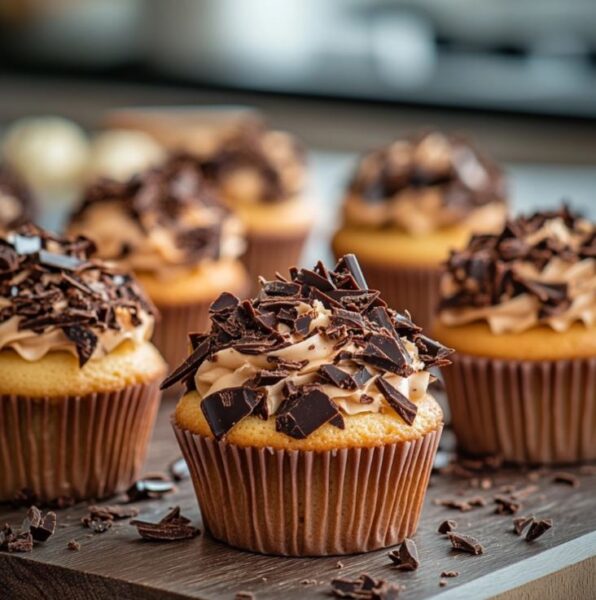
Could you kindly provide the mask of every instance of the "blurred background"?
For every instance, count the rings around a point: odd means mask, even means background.
[[[337,201],[356,154],[426,126],[464,132],[505,165],[511,178],[514,207],[525,209],[569,199],[572,205],[596,218],[596,4],[591,0],[509,0],[478,2],[471,0],[283,0],[0,0],[0,129],[5,130],[17,118],[56,114],[73,120],[90,135],[106,124],[106,111],[123,106],[250,106],[262,111],[272,126],[293,132],[307,145],[313,172],[312,191],[323,216],[309,253],[320,253],[315,247],[331,228]],[[57,208],[44,217],[57,223]]]

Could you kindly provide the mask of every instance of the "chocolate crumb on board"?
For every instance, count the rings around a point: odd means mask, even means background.
[[[341,569],[344,568],[344,563],[342,561],[338,560],[336,563],[336,567],[337,569]]]
[[[412,539],[406,538],[397,548],[389,552],[388,555],[393,564],[398,570],[405,571],[412,571],[417,569],[420,564],[417,548],[415,543]]]
[[[30,532],[28,531],[13,530],[9,524],[5,524],[0,530],[0,551],[17,552],[21,553],[30,552],[33,548],[33,538]]]
[[[190,520],[180,514],[180,507],[176,506],[169,511],[161,520],[156,523],[139,520],[133,520],[129,524],[136,526],[139,534],[142,538],[153,541],[161,541],[165,542],[189,539],[199,535],[200,531],[196,528],[190,525]]]
[[[73,551],[79,551],[81,547],[81,544],[77,541],[74,539],[70,539],[67,545],[68,550]]]
[[[553,474],[552,479],[553,483],[565,484],[570,486],[576,488],[580,487],[580,482],[579,478],[575,475],[571,473],[567,472],[557,472]]]
[[[30,532],[34,541],[43,542],[47,541],[55,532],[57,520],[56,513],[52,511],[47,512],[45,515],[35,506],[31,506],[28,510],[21,526],[21,530]]]
[[[496,505],[495,514],[504,515],[517,513],[521,507],[521,503],[516,500],[512,498],[501,495],[497,495],[493,498]]]
[[[133,502],[145,500],[159,499],[167,493],[173,492],[176,489],[173,483],[164,476],[153,476],[150,478],[143,478],[134,482],[126,491],[128,502]]]
[[[448,580],[445,578],[440,578],[439,582],[439,586],[442,587],[446,587],[448,584]]]
[[[444,520],[439,526],[437,531],[441,534],[446,534],[453,531],[457,528],[457,522],[453,520],[447,519],[449,520]]]
[[[461,551],[476,555],[483,554],[485,550],[481,543],[475,538],[471,536],[455,532],[448,532],[447,535],[451,543],[454,550]]]
[[[173,481],[178,482],[186,480],[190,478],[190,472],[187,465],[186,460],[182,457],[181,457],[171,462],[168,468],[168,471]]]
[[[514,532],[520,537],[523,533],[523,532],[530,524],[534,522],[535,519],[533,515],[527,516],[521,516],[513,519]]]
[[[530,543],[540,537],[550,529],[552,528],[553,524],[552,519],[541,519],[539,520],[535,520],[531,523],[526,535],[525,540]]]
[[[451,578],[458,577],[460,573],[458,572],[460,571],[451,570],[447,570],[449,571],[444,571],[441,573],[441,577]]]
[[[235,600],[256,600],[256,595],[252,592],[244,591],[240,591],[235,594]]]
[[[481,496],[475,496],[467,498],[437,498],[433,500],[433,504],[461,511],[462,512],[467,512],[473,510],[474,508],[486,506],[486,499]]]
[[[333,596],[353,600],[395,600],[401,591],[402,587],[396,584],[391,584],[384,580],[380,579],[375,579],[366,573],[362,573],[358,578],[352,580],[350,579],[338,578],[331,580],[331,592]]]
[[[97,534],[104,533],[109,530],[112,526],[113,520],[112,518],[105,519],[101,516],[91,516],[89,513],[81,518],[81,524],[85,527],[91,530],[92,532]]]
[[[303,585],[315,585],[317,584],[317,580],[315,579],[304,579],[299,582]]]
[[[139,515],[139,510],[136,506],[118,505],[107,505],[103,506],[95,505],[88,506],[89,515],[92,518],[98,518],[104,520],[121,520],[135,517]]]

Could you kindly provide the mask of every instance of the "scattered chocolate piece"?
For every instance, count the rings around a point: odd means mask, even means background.
[[[333,596],[353,600],[395,600],[398,596],[402,588],[398,585],[394,584],[390,584],[384,580],[372,578],[369,574],[364,573],[354,580],[339,578],[331,580],[331,592]]]
[[[471,536],[455,532],[448,532],[447,535],[452,545],[453,549],[477,555],[484,554],[484,548],[478,540]]]
[[[460,573],[458,571],[452,570],[447,570],[449,571],[444,571],[441,573],[441,577],[451,578],[458,577]]]
[[[175,487],[173,483],[164,479],[152,479],[147,478],[135,481],[126,491],[128,502],[134,502],[153,499],[158,499],[167,493],[174,491]]]
[[[388,555],[394,565],[398,570],[405,571],[412,571],[417,569],[420,564],[417,548],[415,542],[407,537],[396,549],[389,552]]]
[[[446,587],[448,584],[448,582],[446,578],[442,578],[442,576],[439,581],[439,586],[442,587]]]
[[[457,522],[453,520],[445,520],[439,525],[438,532],[441,534],[446,534],[453,531],[457,528]]]
[[[81,522],[83,526],[89,529],[96,534],[104,533],[112,527],[113,519],[105,519],[99,516],[95,517],[91,517],[90,515],[86,515],[81,518]]]
[[[467,512],[477,507],[482,507],[486,506],[486,499],[480,496],[475,496],[467,498],[438,498],[433,500],[434,505],[444,506],[444,507],[458,510],[462,512]]]
[[[525,528],[535,521],[533,514],[529,516],[521,516],[513,519],[514,530],[517,535],[521,536]]]
[[[579,478],[575,475],[571,473],[567,472],[558,472],[554,474],[552,479],[554,483],[559,483],[568,485],[572,487],[577,488],[580,486],[580,482]]]
[[[339,569],[340,569],[344,568],[344,564],[343,562],[338,560],[336,563],[336,568]]]
[[[512,498],[500,495],[494,496],[494,501],[496,504],[495,513],[503,515],[508,514],[514,514],[519,511],[521,507],[521,503]]]
[[[168,468],[169,473],[173,481],[179,482],[190,478],[190,472],[187,464],[184,458],[180,457],[171,463]]]
[[[240,591],[235,594],[235,600],[255,600],[256,598],[255,594],[251,592],[245,591]]]
[[[344,390],[354,390],[359,386],[351,375],[332,364],[326,364],[319,367],[319,372],[324,381],[328,381],[333,385]]]
[[[138,520],[133,520],[130,524],[136,526],[139,534],[142,538],[153,541],[161,541],[165,542],[189,539],[199,535],[200,531],[196,528],[190,525],[190,520],[180,514],[180,507],[175,507],[162,518],[159,522],[155,523]]]
[[[539,520],[534,520],[530,525],[525,538],[526,542],[531,542],[535,540],[540,537],[553,526],[553,521],[550,519],[541,519]]]
[[[36,506],[31,506],[28,510],[21,527],[22,531],[29,531],[35,541],[44,542],[55,532],[57,519],[55,512],[49,511],[45,516]]]
[[[92,518],[104,520],[122,520],[138,516],[140,510],[136,507],[127,505],[112,505],[100,506],[94,505],[88,507],[89,515]]]
[[[77,541],[75,539],[71,539],[68,543],[67,546],[68,550],[73,551],[79,551],[81,547],[81,544]]]
[[[23,553],[27,553],[33,551],[33,538],[31,532],[20,532],[15,535],[14,539],[8,541],[6,545],[8,552]]]

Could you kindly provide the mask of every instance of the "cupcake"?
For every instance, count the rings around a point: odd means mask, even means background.
[[[255,122],[233,130],[232,134],[223,137],[216,150],[205,160],[203,165],[206,176],[216,185],[223,198],[245,225],[247,234],[247,248],[243,259],[254,282],[258,276],[274,277],[276,272],[285,272],[292,265],[298,262],[313,222],[313,211],[304,194],[306,168],[304,152],[288,133],[269,130]]]
[[[106,497],[123,490],[139,475],[159,405],[159,382],[165,371],[165,363],[149,341],[154,323],[154,310],[133,279],[92,258],[93,244],[86,238],[58,238],[29,225],[0,237],[0,474],[0,501],[7,501],[23,490],[43,503],[66,497],[75,500]]]
[[[452,367],[443,373],[452,415],[452,421],[460,449],[473,455],[499,455],[508,461],[521,464],[536,463],[546,464],[571,463],[596,459],[596,226],[564,209],[554,212],[543,212],[509,221],[500,234],[474,236],[465,250],[452,253],[442,282],[440,309],[434,328],[436,337],[457,350]]]
[[[211,326],[209,333],[190,335],[192,351],[187,360],[166,379],[161,387],[184,381],[188,390],[178,403],[173,419],[175,433],[191,472],[204,523],[213,536],[236,547],[269,554],[300,556],[317,556],[363,552],[394,545],[415,533],[442,427],[442,411],[428,391],[431,367],[446,364],[449,350],[425,336],[407,315],[390,310],[377,291],[368,288],[354,256],[345,256],[331,272],[320,261],[313,270],[291,268],[289,279],[262,280],[258,297],[243,301],[225,292],[210,306]]]
[[[0,164],[0,232],[4,232],[28,222],[33,217],[33,203],[30,192],[27,186],[15,172],[6,165]]]
[[[395,142],[364,157],[359,164],[351,180],[343,205],[343,225],[335,235],[332,244],[336,257],[352,251],[358,255],[371,286],[379,289],[390,306],[411,308],[413,317],[421,326],[427,327],[431,324],[438,297],[441,263],[447,259],[450,249],[464,247],[472,232],[496,232],[503,226],[506,214],[504,177],[499,167],[482,155],[464,138],[431,132]]]
[[[154,342],[171,366],[179,363],[187,353],[178,342],[187,332],[207,327],[209,305],[224,289],[243,296],[249,289],[245,269],[238,259],[243,249],[240,223],[221,203],[201,173],[199,162],[190,155],[173,155],[160,167],[148,170],[124,182],[102,179],[88,188],[82,205],[72,219],[69,230],[74,234],[83,233],[93,239],[102,258],[116,262],[123,268],[133,271],[160,312],[161,318],[156,328]]]

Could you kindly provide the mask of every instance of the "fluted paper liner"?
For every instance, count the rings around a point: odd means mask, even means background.
[[[246,251],[241,260],[247,268],[254,291],[258,291],[258,277],[262,276],[268,279],[274,278],[276,272],[286,274],[289,268],[298,265],[309,232],[285,237],[281,236],[267,235],[248,231],[246,240],[247,244]]]
[[[415,323],[425,330],[429,330],[433,320],[439,300],[439,288],[442,271],[441,267],[417,267],[401,265],[384,265],[371,263],[359,257],[358,258],[369,288],[381,290],[381,296],[390,307],[402,312],[405,308],[410,312]]]
[[[101,499],[125,490],[140,474],[159,405],[159,381],[143,384],[131,385],[117,391],[77,396],[38,398],[13,395],[0,395],[0,501],[12,500],[20,490],[29,489],[44,503],[63,497],[79,500],[89,498]]]
[[[263,553],[290,556],[323,556],[365,552],[394,545],[415,534],[442,427],[414,441],[369,448],[355,448],[321,452],[277,450],[269,448],[240,447],[183,430],[173,423],[177,438],[189,467],[205,525],[213,537],[239,548]]]
[[[171,370],[183,362],[189,354],[188,337],[188,332],[207,332],[210,326],[209,317],[209,307],[215,298],[211,298],[204,301],[191,304],[166,306],[158,305],[160,318],[156,325],[152,341],[164,358]]]
[[[596,358],[549,361],[524,361],[497,359],[457,354],[451,358],[454,364],[443,370],[447,394],[452,414],[452,423],[460,450],[473,455],[501,455],[505,461],[521,464],[563,464],[596,459]]]

